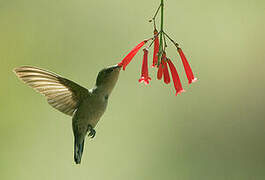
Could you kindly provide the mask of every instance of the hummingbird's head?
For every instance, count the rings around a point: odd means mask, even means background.
[[[105,91],[108,94],[110,94],[114,87],[118,79],[120,70],[121,70],[121,67],[117,65],[113,65],[103,69],[99,72],[97,78],[96,83],[97,89],[98,87],[101,91]]]

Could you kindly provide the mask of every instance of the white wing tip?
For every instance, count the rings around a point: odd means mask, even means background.
[[[25,65],[23,66],[17,67],[13,69],[13,72],[17,74],[18,72],[26,69],[27,68],[34,68],[36,67]]]

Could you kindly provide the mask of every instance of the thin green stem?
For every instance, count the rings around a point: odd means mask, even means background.
[[[161,34],[160,35],[160,43],[158,57],[158,65],[162,56],[163,50],[163,33],[164,17],[164,0],[161,0],[161,5],[160,3],[161,11],[161,22],[160,20],[161,25],[160,30]]]
[[[160,43],[162,46],[163,41],[162,37],[164,36],[162,35],[163,31],[163,25],[164,21],[163,23],[164,17],[164,0],[161,0],[161,6],[160,4],[161,8],[161,29],[160,30],[162,33],[160,35]]]
[[[158,13],[161,7],[161,4],[160,4],[155,13],[152,19],[148,21],[150,22],[154,21],[153,22],[154,29],[156,29],[156,25],[155,20]]]
[[[164,52],[167,46],[166,37],[165,39],[165,34],[163,33],[164,46],[164,50],[163,50]]]
[[[155,19],[161,7],[161,3],[158,8],[155,13],[155,14],[152,19],[153,21]]]
[[[169,36],[167,33],[163,32],[163,34],[175,45],[178,49],[179,44],[177,43],[171,38]]]
[[[154,42],[156,37],[160,35],[159,34],[162,32],[158,32],[152,39],[152,41],[148,47],[147,46],[148,50],[152,45]]]

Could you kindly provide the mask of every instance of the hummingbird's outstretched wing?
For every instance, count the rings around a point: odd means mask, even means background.
[[[88,95],[89,93],[87,89],[79,85],[74,82],[59,76],[55,74],[39,68],[28,66],[22,66],[14,69],[15,74],[24,82],[31,87],[42,94],[46,97],[48,102],[51,106],[64,113],[71,116],[73,115],[73,113],[78,106],[82,99]]]

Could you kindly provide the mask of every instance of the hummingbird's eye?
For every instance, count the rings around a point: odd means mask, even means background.
[[[106,72],[109,73],[113,72],[113,69],[111,68],[109,69],[107,69]]]

